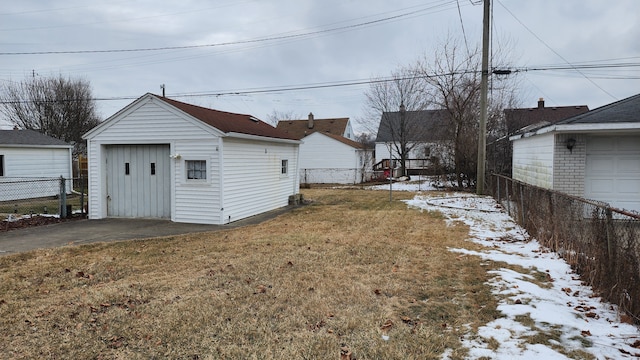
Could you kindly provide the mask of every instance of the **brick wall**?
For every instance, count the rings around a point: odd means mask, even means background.
[[[559,191],[575,196],[584,196],[585,169],[586,165],[586,136],[578,134],[555,134],[554,156],[553,189]],[[574,138],[576,142],[571,152],[567,147],[567,139]]]

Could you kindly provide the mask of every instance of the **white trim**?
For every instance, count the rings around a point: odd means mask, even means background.
[[[0,148],[6,148],[10,147],[13,148],[34,148],[55,149],[63,149],[67,148],[69,149],[73,149],[74,145],[49,145],[27,144],[0,144]]]
[[[222,136],[229,137],[247,140],[251,140],[282,143],[293,144],[301,144],[300,140],[287,139],[277,138],[262,136],[246,134],[242,133],[230,132]]]
[[[591,123],[587,124],[558,124],[545,127],[534,131],[516,135],[509,137],[509,140],[512,141],[524,138],[543,134],[551,132],[556,132],[560,133],[567,132],[612,132],[624,130],[640,130],[640,123]]]

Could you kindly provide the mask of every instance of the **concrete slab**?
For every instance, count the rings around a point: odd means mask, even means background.
[[[191,233],[217,231],[255,224],[271,219],[296,207],[290,206],[224,225],[214,225],[179,223],[156,219],[133,219],[113,218],[90,220],[85,219],[9,231],[0,232],[0,256],[42,248],[48,248],[71,245],[78,245],[97,242],[127,240],[177,235]]]

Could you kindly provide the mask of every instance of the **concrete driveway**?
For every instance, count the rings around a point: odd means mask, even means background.
[[[112,218],[96,220],[79,220],[2,232],[0,232],[0,256],[42,248],[49,248],[70,245],[77,245],[98,242],[139,239],[202,232],[208,232],[234,228],[260,223],[273,218],[292,209],[295,206],[289,206],[224,225],[212,225],[177,223],[168,220],[146,219],[132,219]]]

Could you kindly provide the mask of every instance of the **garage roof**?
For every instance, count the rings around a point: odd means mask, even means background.
[[[0,130],[0,146],[9,146],[13,145],[26,146],[41,146],[70,147],[73,146],[61,140],[46,135],[36,131],[27,129],[19,130],[13,129],[15,130]]]
[[[638,94],[592,110],[586,113],[572,117],[558,123],[559,125],[570,124],[583,124],[606,123],[640,123],[640,94]]]
[[[231,113],[202,107],[185,103],[164,97],[152,95],[159,99],[203,122],[225,133],[236,133],[259,136],[282,139],[297,140],[297,138],[266,123],[250,115]]]

